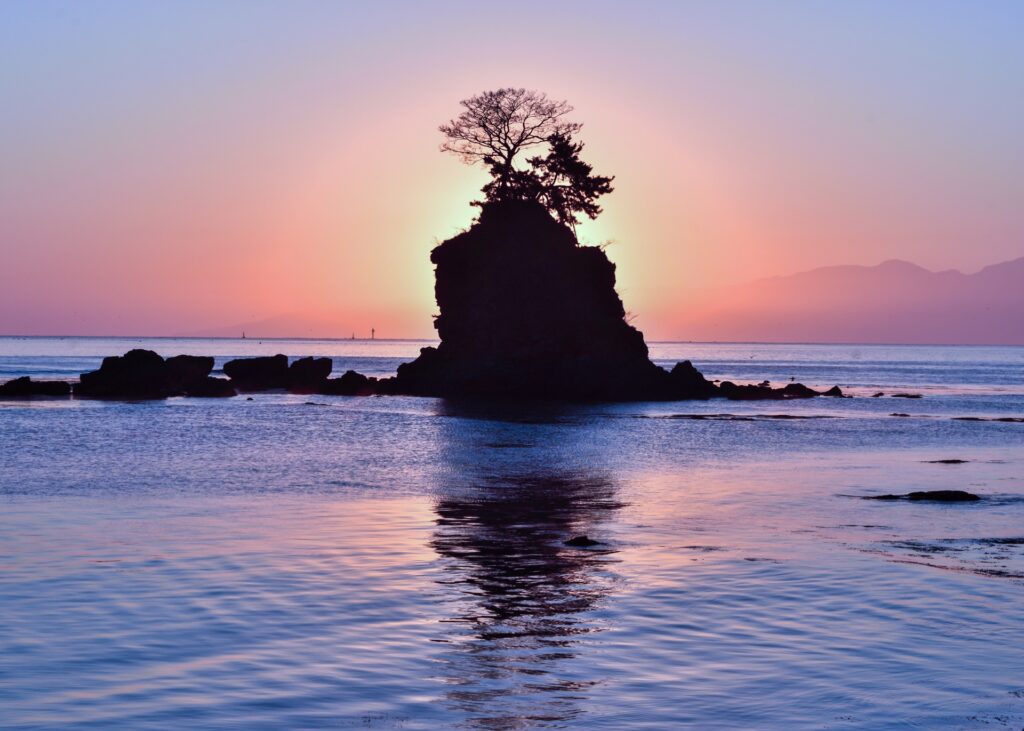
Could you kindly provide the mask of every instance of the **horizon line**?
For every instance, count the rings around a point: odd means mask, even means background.
[[[441,339],[392,337],[384,338],[346,338],[290,336],[284,337],[252,337],[204,336],[142,335],[26,335],[0,334],[0,338],[11,339],[68,339],[175,340],[274,341],[288,342],[302,341],[351,342],[380,342],[439,343]],[[923,343],[846,341],[783,341],[725,340],[645,339],[645,344],[674,345],[686,344],[697,345],[792,345],[907,347],[1003,347],[1024,348],[1024,343],[1002,343],[998,342],[976,343],[931,342]]]

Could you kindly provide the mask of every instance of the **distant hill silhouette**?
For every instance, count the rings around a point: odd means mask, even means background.
[[[787,276],[763,279],[742,285],[705,291],[681,307],[670,331],[679,339],[699,341],[822,342],[974,344],[1024,344],[1024,257],[987,267],[972,275],[953,270],[933,272],[906,261],[890,260],[876,266],[829,266]]]

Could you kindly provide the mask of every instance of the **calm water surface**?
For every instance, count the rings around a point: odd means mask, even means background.
[[[1022,728],[1024,716],[1024,423],[993,420],[1024,416],[1024,348],[654,344],[651,355],[664,364],[688,357],[711,378],[841,385],[857,398],[761,404],[723,402],[578,406],[475,404],[395,397],[358,398],[264,394],[225,400],[172,399],[154,404],[60,400],[0,403],[0,729],[277,729],[284,728],[475,729],[823,729]],[[378,342],[0,338],[0,379],[23,375],[67,379],[132,346],[217,356],[218,369],[229,357],[267,353],[332,356],[337,373],[349,368],[384,376],[426,343]],[[861,495],[939,488],[966,489],[988,496],[982,503],[953,506],[863,501]],[[592,549],[567,548],[562,541],[583,532],[603,543]]]

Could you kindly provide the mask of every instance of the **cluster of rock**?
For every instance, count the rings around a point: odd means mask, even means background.
[[[484,397],[603,401],[706,399],[718,396],[738,400],[806,398],[820,395],[841,396],[838,387],[822,394],[796,383],[782,388],[711,383],[687,360],[668,371],[652,363],[642,333],[628,323],[624,306],[615,288],[615,266],[600,247],[581,246],[570,228],[556,221],[541,205],[532,202],[508,201],[485,204],[477,222],[468,230],[438,245],[430,254],[435,269],[435,293],[439,311],[434,323],[440,337],[439,347],[423,348],[417,360],[400,366],[391,388],[398,393],[446,397]]]
[[[377,392],[376,380],[348,370],[341,378],[330,379],[333,363],[330,358],[301,358],[289,364],[286,355],[237,359],[225,363],[224,371],[228,378],[213,377],[214,358],[207,356],[178,355],[166,359],[151,350],[134,349],[124,355],[104,358],[98,370],[81,374],[80,382],[74,384],[63,381],[34,381],[29,377],[21,377],[0,385],[0,397],[15,398],[35,396],[138,400],[161,399],[173,396],[212,397],[231,397],[239,393],[269,390],[285,390],[295,393],[314,393],[344,395],[365,395]]]
[[[227,379],[210,376],[214,358],[182,355],[166,359],[149,350],[137,350],[104,359],[100,370],[83,374],[78,385],[33,382],[24,377],[0,387],[0,395],[73,395],[82,397],[144,399],[181,395],[209,397],[232,396],[238,392],[283,389],[293,392],[344,395],[393,394],[461,398],[470,397],[580,401],[624,401],[726,398],[733,400],[778,400],[843,395],[838,386],[822,393],[796,383],[773,389],[767,382],[757,385],[717,384],[708,380],[687,360],[668,371],[651,362],[642,333],[628,323],[624,306],[615,289],[615,266],[600,247],[581,246],[570,228],[558,222],[536,202],[506,201],[484,204],[478,221],[468,230],[438,245],[430,254],[435,270],[435,291],[439,312],[435,322],[441,344],[422,349],[418,359],[400,366],[394,378],[373,379],[352,371],[331,380],[332,359],[306,357],[290,363],[285,355],[230,360],[223,368]]]
[[[71,384],[61,381],[33,381],[29,376],[24,376],[12,380],[0,385],[0,397],[59,396],[68,396],[71,392]]]
[[[134,349],[121,356],[113,356],[104,358],[98,370],[81,374],[80,382],[73,387],[74,396],[100,398],[155,399],[178,395],[205,396],[213,397],[234,395],[235,391],[228,381],[210,376],[214,363],[213,357],[181,355],[165,359],[152,350]]]
[[[291,393],[354,396],[415,394],[400,377],[382,378],[369,377],[351,370],[336,378],[330,378],[333,365],[331,358],[302,357],[290,363],[284,354],[229,360],[224,366],[225,379],[211,376],[215,360],[208,356],[179,355],[165,359],[151,350],[134,349],[124,355],[104,358],[98,370],[81,374],[79,383],[60,381],[35,381],[28,377],[21,377],[0,385],[0,398],[16,398],[37,396],[138,400],[161,399],[173,396],[208,397],[230,397],[242,393],[265,391],[286,391]],[[680,399],[705,399],[723,397],[732,400],[776,400],[809,398],[817,396],[844,396],[838,387],[819,392],[797,383],[774,389],[765,383],[754,385],[737,385],[727,381],[720,384],[711,383],[688,361],[683,361],[667,372],[659,368],[667,380],[669,393]]]

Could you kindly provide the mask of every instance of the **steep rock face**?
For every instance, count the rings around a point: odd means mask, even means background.
[[[600,248],[579,246],[572,231],[554,220],[541,205],[531,203],[507,202],[485,206],[473,227],[436,247],[430,256],[436,267],[436,297],[440,313],[435,322],[441,341],[439,348],[425,348],[417,360],[398,368],[397,388],[402,392],[427,395],[619,400],[673,397],[675,379],[650,362],[642,334],[626,322],[623,304],[615,290],[615,267]]]

